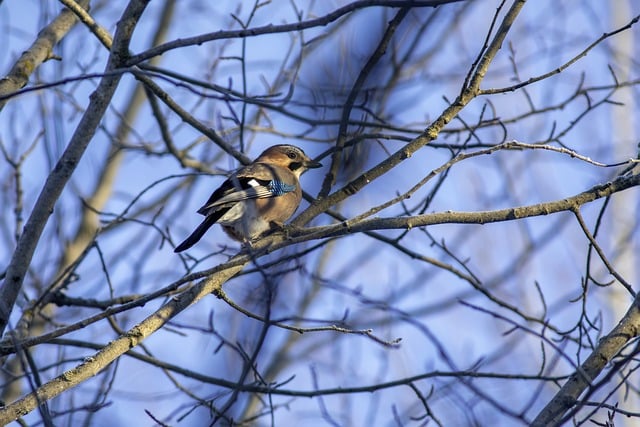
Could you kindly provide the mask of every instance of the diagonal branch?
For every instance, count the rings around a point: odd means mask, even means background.
[[[625,315],[615,328],[606,336],[600,340],[597,346],[580,367],[576,370],[552,399],[538,415],[531,425],[537,427],[555,426],[560,424],[564,414],[576,405],[580,395],[587,390],[595,379],[618,352],[630,341],[640,335],[640,295],[636,297]]]
[[[108,366],[119,357],[142,342],[146,338],[162,327],[178,314],[204,297],[220,288],[227,281],[242,270],[244,264],[235,265],[231,267],[226,266],[217,270],[214,274],[172,299],[158,310],[125,333],[104,347],[93,356],[86,358],[83,363],[44,384],[33,392],[1,409],[0,410],[0,425],[4,425],[34,410],[38,405],[51,399],[71,388],[94,376]]]
[[[353,222],[349,220],[331,225],[288,230],[289,244],[321,238],[338,237],[353,233],[387,229],[408,229],[440,224],[483,224],[521,219],[552,214],[567,211],[573,212],[581,206],[612,194],[634,187],[640,186],[640,175],[622,176],[613,181],[593,187],[574,196],[559,200],[524,206],[480,212],[461,212],[447,211],[413,216],[381,218],[375,218]],[[281,244],[274,244],[268,249],[273,250],[280,248]]]
[[[65,8],[56,18],[39,33],[38,37],[30,47],[24,52],[9,72],[6,77],[0,79],[0,96],[6,95],[22,88],[27,85],[30,75],[43,63],[52,58],[53,47],[66,35],[77,22],[75,14],[70,10]],[[89,0],[79,0],[77,3],[78,7],[84,9],[88,8]],[[0,110],[2,110],[8,99],[0,100]]]
[[[58,199],[82,157],[105,113],[121,78],[120,73],[106,75],[90,97],[90,101],[67,147],[55,167],[48,176],[17,245],[6,271],[6,277],[0,290],[0,335],[4,333],[12,310],[23,283],[24,278],[42,233]],[[128,48],[130,39],[137,22],[149,0],[137,0],[130,3],[119,21],[112,50],[106,67],[107,71],[115,70],[128,58]]]
[[[427,144],[436,139],[439,134],[450,121],[454,119],[459,112],[480,93],[480,85],[492,61],[496,56],[516,18],[524,5],[525,0],[515,0],[512,6],[505,16],[499,28],[471,77],[469,85],[465,87],[457,98],[432,124],[427,127],[423,133],[399,150],[340,189],[315,203],[297,217],[292,223],[297,226],[302,226],[321,213],[359,191],[374,180],[380,177],[397,166]]]

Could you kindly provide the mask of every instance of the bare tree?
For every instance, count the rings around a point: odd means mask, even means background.
[[[0,228],[0,351],[3,358],[0,424],[45,425],[384,425],[633,425],[638,422],[640,303],[638,294],[640,178],[636,99],[640,82],[636,56],[640,5],[635,2],[390,0],[340,2],[62,1],[0,3],[4,50],[0,88],[0,205],[4,219]],[[214,227],[197,246],[177,256],[172,249],[200,222],[195,212],[227,175],[272,144],[294,143],[325,166],[302,177],[305,200],[289,224],[249,245],[238,245]]]

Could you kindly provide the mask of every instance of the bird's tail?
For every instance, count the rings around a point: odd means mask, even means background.
[[[209,228],[219,219],[217,215],[211,215],[206,217],[198,227],[181,243],[174,249],[174,253],[178,253],[188,249],[198,242]]]

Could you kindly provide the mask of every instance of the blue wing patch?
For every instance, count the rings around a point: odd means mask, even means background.
[[[269,182],[268,187],[269,190],[273,196],[281,196],[287,193],[294,191],[297,187],[294,185],[290,185],[278,180],[273,180]]]

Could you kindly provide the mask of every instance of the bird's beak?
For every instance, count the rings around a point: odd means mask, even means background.
[[[319,168],[323,166],[320,162],[315,161],[311,160],[306,160],[304,166],[308,169]]]

